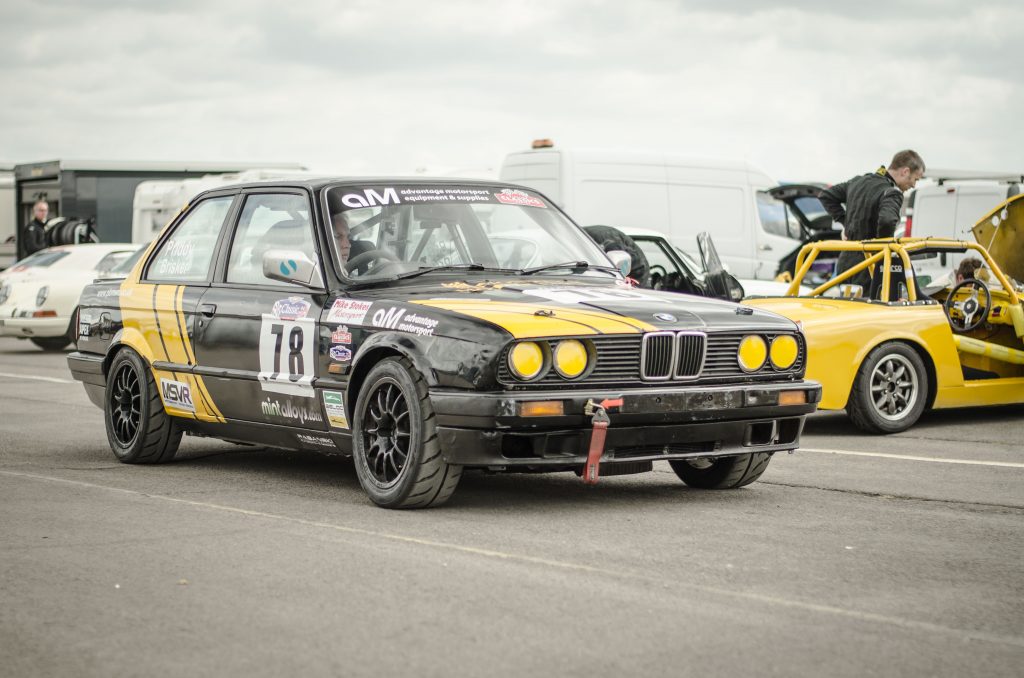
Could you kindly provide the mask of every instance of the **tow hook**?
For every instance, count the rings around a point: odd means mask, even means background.
[[[588,399],[583,412],[592,418],[592,434],[587,459],[582,476],[583,483],[591,485],[598,484],[600,461],[604,452],[607,428],[610,424],[610,419],[607,413],[607,408],[621,407],[623,403],[623,398],[606,399],[596,404],[592,399]]]

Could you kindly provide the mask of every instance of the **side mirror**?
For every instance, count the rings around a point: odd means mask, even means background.
[[[263,256],[263,275],[267,278],[284,282],[302,285],[306,287],[319,288],[323,287],[323,280],[317,265],[305,253],[295,250],[282,250],[276,249],[265,252]]]
[[[735,276],[728,274],[725,279],[728,290],[729,299],[734,302],[738,302],[743,299],[745,295],[745,291],[741,283]]]
[[[630,271],[632,266],[631,256],[626,252],[622,250],[613,250],[606,252],[606,254],[616,268],[621,272],[624,277],[628,277]]]

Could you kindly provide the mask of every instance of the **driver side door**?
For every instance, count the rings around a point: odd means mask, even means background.
[[[326,428],[313,387],[319,353],[318,322],[327,291],[267,278],[263,272],[263,254],[273,250],[301,251],[322,270],[314,229],[313,211],[309,196],[302,190],[272,189],[244,192],[238,218],[211,285],[198,304],[197,370],[205,375],[210,391],[226,419],[322,430]]]

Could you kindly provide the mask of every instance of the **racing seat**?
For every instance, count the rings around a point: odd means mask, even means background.
[[[270,227],[258,240],[252,250],[250,261],[251,269],[248,273],[253,279],[248,282],[263,282],[263,257],[266,252],[277,249],[297,249],[303,251],[313,259],[313,252],[308,251],[310,239],[309,226],[307,220],[289,219],[277,223]]]

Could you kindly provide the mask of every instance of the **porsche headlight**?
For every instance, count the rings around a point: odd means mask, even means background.
[[[583,342],[573,339],[559,341],[554,350],[553,359],[555,370],[562,376],[569,379],[573,379],[583,374],[587,367],[588,361],[588,351]]]
[[[48,286],[44,286],[39,289],[37,294],[36,301],[36,306],[42,306],[45,302],[48,296],[49,290]]]
[[[757,335],[747,335],[740,343],[737,354],[739,366],[746,372],[752,372],[761,368],[764,364],[768,356],[768,348],[763,338]]]
[[[799,345],[796,338],[791,335],[779,335],[772,342],[770,348],[770,358],[772,366],[776,369],[783,370],[790,368],[795,362],[797,358],[799,350]]]
[[[540,345],[534,342],[519,342],[511,349],[508,356],[508,365],[513,375],[522,380],[530,380],[539,375],[544,366],[544,353]]]

